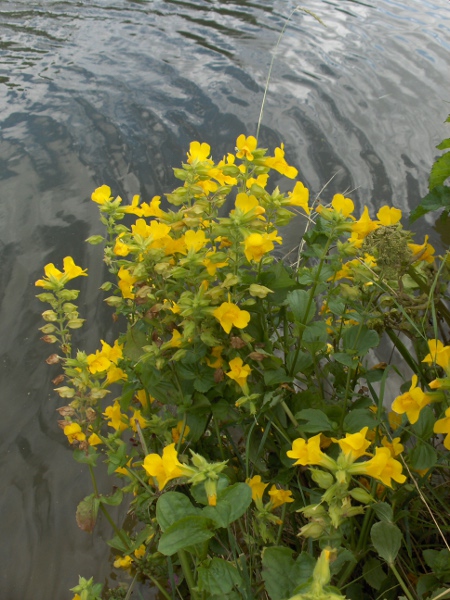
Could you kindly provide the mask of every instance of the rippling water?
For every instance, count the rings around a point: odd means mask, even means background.
[[[102,581],[110,572],[110,559],[102,540],[111,534],[103,523],[94,537],[77,530],[74,518],[75,505],[91,489],[86,470],[74,463],[56,421],[56,405],[49,380],[57,374],[43,362],[46,349],[37,336],[41,307],[35,299],[34,283],[46,262],[59,263],[68,253],[89,269],[90,277],[83,284],[83,314],[89,321],[80,344],[93,351],[100,336],[108,340],[110,323],[96,289],[102,280],[101,249],[84,247],[82,239],[101,231],[89,193],[105,182],[125,198],[139,192],[145,200],[169,190],[175,184],[171,168],[181,162],[191,139],[210,142],[216,158],[233,148],[237,134],[255,132],[272,51],[284,22],[297,3],[289,0],[126,0],[68,1],[0,0],[0,229],[1,375],[2,379],[0,457],[3,468],[3,490],[1,501],[0,597],[9,600],[65,599],[80,574]],[[434,147],[444,136],[443,122],[449,112],[450,9],[448,0],[305,0],[304,6],[321,17],[326,27],[307,14],[296,11],[277,52],[260,137],[261,144],[270,148],[284,140],[288,161],[299,167],[301,179],[316,193],[333,176],[322,197],[345,191],[360,205],[376,206],[391,202],[407,212],[426,192],[427,174],[436,152]],[[288,247],[297,244],[296,225],[288,233]]]

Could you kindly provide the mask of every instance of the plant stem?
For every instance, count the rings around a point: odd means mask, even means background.
[[[395,566],[394,563],[390,563],[389,565],[391,569],[403,590],[408,599],[409,600],[414,600],[414,599],[403,580]]]
[[[179,550],[178,555],[183,573],[187,584],[190,591],[192,600],[198,600],[198,596],[194,589],[195,587],[195,583],[193,575],[190,566],[187,553],[183,550]]]

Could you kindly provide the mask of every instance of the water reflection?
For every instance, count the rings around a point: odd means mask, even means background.
[[[81,240],[101,231],[89,193],[104,182],[125,198],[139,192],[145,200],[169,190],[175,183],[171,169],[182,161],[192,138],[209,142],[218,158],[231,149],[238,134],[255,132],[272,49],[287,16],[298,4],[292,0],[226,1],[129,0],[89,1],[5,0],[0,4],[0,177],[2,185],[0,208],[0,264],[2,416],[0,461],[4,470],[5,491],[1,499],[2,529],[0,596],[10,600],[67,598],[80,573],[101,580],[111,571],[102,538],[110,535],[103,522],[96,537],[79,532],[74,521],[75,505],[91,488],[85,469],[74,463],[57,426],[50,380],[56,374],[43,361],[46,349],[38,340],[39,306],[33,284],[46,262],[59,263],[69,253],[90,272],[83,280],[81,311],[89,323],[78,343],[92,352],[100,336],[110,341],[112,324],[96,289],[104,277],[100,248],[86,248]],[[323,19],[327,27],[301,11],[293,17],[277,53],[261,133],[261,143],[272,148],[284,140],[289,161],[299,166],[301,179],[316,193],[329,181],[324,198],[348,190],[357,203],[374,207],[390,201],[407,211],[426,191],[426,179],[448,112],[448,64],[450,9],[446,0],[424,0],[361,2],[354,0],[308,0],[308,8]],[[299,240],[296,224],[289,231],[286,251]]]

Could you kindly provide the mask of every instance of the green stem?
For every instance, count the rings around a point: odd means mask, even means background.
[[[198,600],[198,596],[194,589],[195,587],[195,583],[193,575],[190,566],[187,553],[183,550],[179,550],[178,555],[183,573],[187,584],[190,591],[192,600]]]
[[[414,600],[414,599],[402,578],[395,566],[394,563],[390,563],[389,565],[396,578],[403,590],[408,599],[409,600]]]
[[[124,544],[125,548],[128,548],[128,541],[121,530],[117,527],[116,523],[113,520],[103,503],[100,502],[100,509],[113,529],[116,534]]]
[[[298,427],[298,423],[293,414],[289,408],[286,404],[284,400],[282,402],[281,400],[281,405],[283,408],[283,409],[290,420],[296,428]]]

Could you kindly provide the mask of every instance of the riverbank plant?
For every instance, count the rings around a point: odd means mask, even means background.
[[[76,516],[80,528],[93,534],[99,516],[112,524],[111,550],[115,566],[129,582],[111,591],[83,577],[73,591],[75,600],[131,597],[134,582],[148,580],[162,598],[251,600],[447,598],[450,581],[449,521],[450,361],[448,285],[450,274],[449,252],[439,257],[426,238],[418,241],[403,227],[401,210],[386,204],[373,215],[367,206],[357,215],[353,201],[344,194],[313,198],[286,159],[283,144],[270,153],[251,136],[240,135],[228,156],[212,159],[210,145],[192,141],[184,164],[173,171],[180,184],[173,192],[145,203],[136,195],[129,205],[104,184],[92,193],[106,234],[90,237],[90,244],[104,244],[104,261],[112,277],[100,287],[123,332],[115,339],[101,340],[94,352],[81,351],[83,326],[72,281],[89,274],[66,256],[62,270],[49,263],[37,283],[40,300],[51,307],[44,312],[43,340],[56,347],[47,361],[55,371],[56,392],[61,399],[59,424],[77,460],[92,474],[93,493],[80,501]],[[283,228],[293,221],[303,232],[298,250],[283,258]],[[94,468],[105,462],[112,484],[99,490]],[[114,523],[108,507],[122,504],[128,512],[125,523]],[[285,193],[271,183],[282,174]]]

